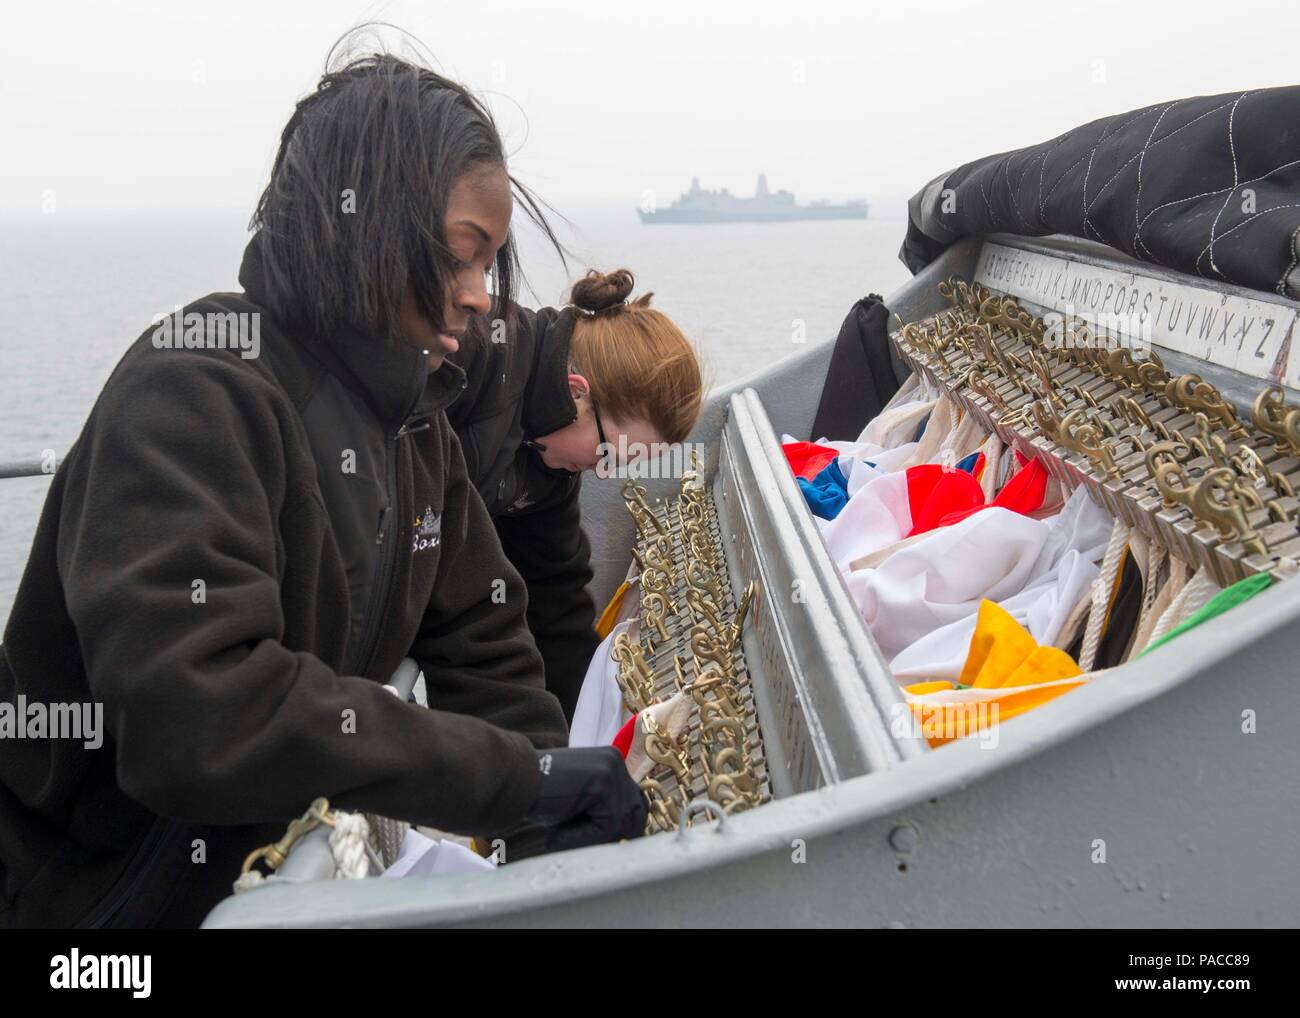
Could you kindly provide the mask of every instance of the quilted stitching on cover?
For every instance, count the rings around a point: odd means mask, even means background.
[[[915,273],[961,236],[999,232],[1036,236],[1061,233],[1101,242],[1134,257],[1197,275],[1300,299],[1300,87],[1290,86],[1168,102],[1092,122],[1042,144],[970,162],[930,183],[911,200],[909,229],[900,256]]]

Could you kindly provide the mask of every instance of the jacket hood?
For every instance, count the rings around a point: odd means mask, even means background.
[[[331,370],[360,393],[381,420],[392,425],[400,424],[413,414],[429,415],[450,404],[466,386],[464,371],[449,359],[430,375],[426,357],[415,347],[390,341],[361,326],[346,325],[327,335],[304,334],[306,347]],[[245,250],[238,279],[248,298],[263,307],[269,306],[265,264],[258,232],[253,235]]]
[[[570,393],[568,382],[570,345],[576,314],[573,308],[543,308],[537,312],[534,324],[534,360],[529,382],[524,394],[522,410],[522,423],[525,435],[531,439],[549,434],[573,423],[578,415],[576,404]]]

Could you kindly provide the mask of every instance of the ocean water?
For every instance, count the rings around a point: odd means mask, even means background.
[[[246,215],[217,213],[59,214],[6,218],[0,233],[0,461],[39,459],[47,449],[61,457],[77,437],[103,383],[127,346],[150,325],[151,317],[213,291],[237,289],[237,271],[246,236]],[[568,267],[532,232],[520,230],[521,256],[530,287],[520,298],[534,306],[561,302],[572,279],[589,267],[633,269],[638,293],[654,290],[654,305],[672,316],[700,351],[709,377],[715,385],[751,374],[808,344],[832,340],[850,304],[871,291],[887,294],[908,278],[896,255],[906,226],[902,218],[803,223],[642,226],[631,209],[560,210],[569,222],[555,221],[570,256]],[[47,477],[0,479],[0,619],[8,616],[49,482]]]

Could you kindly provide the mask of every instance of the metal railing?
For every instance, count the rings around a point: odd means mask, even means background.
[[[49,477],[53,477],[54,471],[47,469],[44,461],[39,459],[31,460],[9,461],[0,461],[0,479],[43,475]],[[62,460],[61,456],[54,465],[56,471]]]

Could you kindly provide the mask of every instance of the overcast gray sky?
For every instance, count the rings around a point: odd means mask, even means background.
[[[974,157],[1042,140],[1090,119],[1174,97],[1296,82],[1298,12],[1286,3],[990,2],[937,1],[892,3],[738,0],[525,3],[494,0],[365,3],[360,0],[175,2],[142,0],[113,3],[8,3],[0,43],[0,209],[38,211],[44,194],[53,189],[60,211],[159,208],[251,209],[294,101],[313,87],[331,43],[352,24],[378,16],[412,31],[433,51],[442,70],[487,94],[503,125],[517,174],[558,207],[637,205],[646,189],[669,201],[697,174],[705,185],[749,194],[759,170],[803,199],[905,196],[937,173]]]

